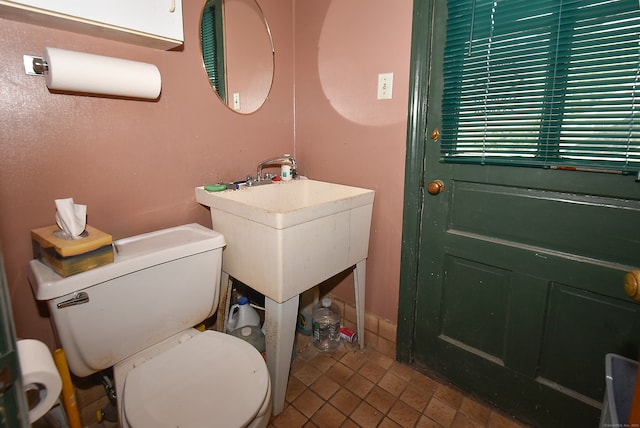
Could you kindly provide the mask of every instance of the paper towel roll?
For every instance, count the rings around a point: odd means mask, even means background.
[[[33,423],[49,411],[56,402],[61,392],[62,382],[51,354],[47,346],[43,343],[39,341],[31,339],[23,339],[17,341],[17,348],[22,376],[22,380],[25,391],[34,388],[40,389],[40,401],[29,412],[29,422]]]
[[[158,98],[161,88],[161,76],[157,67],[151,64],[49,47],[45,47],[43,57],[48,65],[48,70],[45,74],[47,87],[52,90],[99,94],[137,98],[152,99]]]

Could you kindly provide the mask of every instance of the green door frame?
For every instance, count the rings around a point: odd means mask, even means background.
[[[17,350],[16,337],[11,305],[5,272],[2,252],[0,248],[0,427],[23,428],[30,427],[27,402],[22,381],[22,377]]]
[[[416,307],[416,298],[421,241],[421,221],[423,212],[425,167],[424,163],[426,135],[426,123],[428,110],[429,76],[431,61],[431,45],[435,5],[442,0],[414,0],[413,9],[412,37],[408,115],[404,194],[403,227],[402,239],[397,341],[397,360],[404,363],[411,363],[412,357],[411,352],[413,344]]]

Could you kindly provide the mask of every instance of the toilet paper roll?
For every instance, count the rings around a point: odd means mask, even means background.
[[[49,411],[57,401],[61,391],[62,382],[51,354],[47,346],[43,343],[39,341],[31,339],[23,339],[17,341],[17,348],[22,376],[22,381],[25,391],[35,388],[40,389],[40,401],[29,412],[29,422],[33,423]]]
[[[158,98],[161,88],[161,76],[157,67],[151,64],[55,48],[48,47],[44,49],[43,59],[48,63],[48,70],[45,74],[47,87],[52,90],[118,96],[135,98],[154,99]]]

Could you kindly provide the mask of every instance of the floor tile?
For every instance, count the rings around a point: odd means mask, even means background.
[[[365,349],[366,358],[370,361],[374,362],[384,368],[389,369],[394,362],[393,359],[374,350]]]
[[[338,427],[347,419],[346,416],[337,409],[330,404],[326,402],[313,416],[312,420],[318,427],[323,428],[333,428]]]
[[[396,397],[399,397],[405,389],[408,383],[391,372],[387,372],[377,384],[389,392]]]
[[[271,420],[270,422],[274,427],[279,428],[295,428],[304,426],[308,419],[301,413],[292,406],[287,406],[281,414]]]
[[[376,385],[375,385],[365,399],[367,403],[371,404],[375,408],[376,408],[385,413],[388,412],[391,407],[394,403],[396,399],[392,394]]]
[[[308,418],[311,418],[316,411],[324,404],[324,400],[319,396],[311,390],[307,389],[292,403],[294,407],[298,410]]]
[[[464,397],[461,405],[459,411],[466,415],[481,426],[485,426],[488,422],[491,411],[491,409],[487,406],[467,397]]]
[[[392,420],[388,417],[385,417],[382,422],[378,425],[378,428],[402,428],[402,425],[400,425]]]
[[[328,355],[322,354],[318,354],[309,360],[309,364],[310,364],[319,370],[324,373],[338,361]]]
[[[353,412],[350,417],[356,423],[363,427],[375,427],[383,419],[384,415],[381,411],[372,407],[372,406],[365,402],[361,402],[359,406]]]
[[[469,416],[463,413],[458,412],[455,417],[453,422],[451,428],[483,428],[486,426],[480,423],[473,419]]]
[[[374,362],[366,360],[363,365],[359,368],[358,373],[372,382],[376,383],[383,377],[386,372],[386,369]]]
[[[403,380],[407,382],[412,378],[413,370],[412,368],[406,365],[402,364],[398,362],[394,362],[389,369],[389,371],[397,376]]]
[[[356,373],[346,382],[345,387],[361,398],[363,398],[370,392],[374,385],[372,382],[360,375],[361,374]]]
[[[404,428],[409,428],[414,426],[420,417],[421,413],[402,401],[398,400],[395,403],[388,413],[388,417],[390,418]]]
[[[343,364],[339,362],[331,367],[325,374],[339,384],[344,385],[347,381],[354,373],[354,371]]]
[[[417,411],[422,412],[432,397],[431,392],[426,391],[410,383],[400,397],[401,400],[409,405]]]
[[[321,375],[322,377],[322,372],[311,364],[307,362],[301,362],[298,364],[292,370],[295,377],[307,386],[313,384]]]
[[[451,407],[457,410],[460,406],[462,402],[463,397],[462,393],[455,389],[447,385],[439,385],[434,395],[438,399],[446,403]]]
[[[490,415],[488,423],[487,422],[487,427],[492,428],[515,428],[521,426],[517,421],[512,418],[499,413],[493,410]]]
[[[443,428],[443,426],[428,417],[424,415],[423,414],[416,425],[416,428]]]
[[[422,390],[432,393],[430,394],[434,394],[440,384],[435,380],[423,374],[415,371],[411,379],[411,384],[422,389]]]
[[[288,402],[292,402],[306,389],[306,385],[304,384],[294,376],[290,376],[286,392],[285,399]]]
[[[434,397],[430,401],[424,413],[427,416],[433,420],[446,427],[450,427],[454,419],[456,414],[456,410],[445,403],[441,401]]]
[[[361,428],[360,426],[350,419],[348,419],[339,427],[342,428]]]
[[[309,337],[296,336],[296,352],[290,373],[283,412],[269,421],[269,428],[392,428],[405,427],[428,428],[526,428],[527,426],[487,404],[468,396],[453,386],[439,381],[412,368],[399,363],[375,349],[365,348],[363,352],[357,345],[342,343],[335,353],[323,353],[313,346]],[[95,420],[95,409],[104,407],[108,400],[99,381],[93,381],[100,386],[84,385],[77,391],[82,413],[86,418]],[[83,421],[85,426],[92,428],[115,428],[118,424],[100,424]],[[38,428],[54,428],[50,426],[38,426]]]
[[[346,389],[341,389],[330,399],[330,403],[344,414],[347,416],[350,416],[354,409],[360,404],[362,400],[357,396],[351,392]]]
[[[341,386],[329,377],[324,375],[319,378],[311,385],[310,389],[311,389],[325,400],[329,400],[333,395]]]
[[[363,354],[359,352],[351,352],[344,355],[340,360],[341,363],[355,371],[357,371],[367,360],[363,358]]]

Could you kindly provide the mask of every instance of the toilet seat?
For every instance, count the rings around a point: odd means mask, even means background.
[[[256,417],[266,398],[269,388],[269,376],[264,360],[257,350],[245,341],[229,335],[212,331],[205,331],[133,368],[127,375],[122,396],[124,414],[131,427],[203,427],[207,426],[236,427],[246,426]]]

